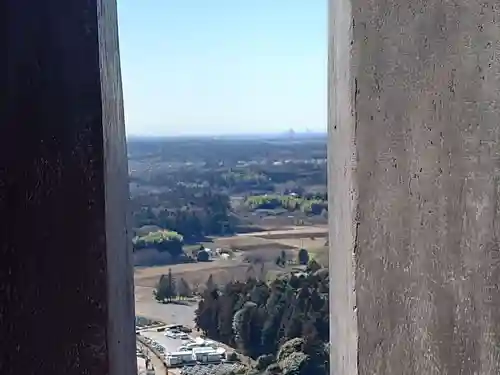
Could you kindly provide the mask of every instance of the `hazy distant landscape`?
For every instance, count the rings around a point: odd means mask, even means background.
[[[245,233],[295,229],[296,227],[325,226],[328,214],[326,184],[326,139],[325,135],[289,135],[271,138],[245,138],[239,137],[213,138],[161,138],[155,139],[131,138],[128,145],[129,159],[131,202],[132,206],[134,234],[140,237],[155,229],[168,230],[173,239],[176,233],[181,236],[183,245],[191,245],[211,241],[218,237],[227,237]],[[176,263],[183,254],[179,247],[166,251],[173,256],[171,263]],[[135,250],[152,247],[141,243]]]
[[[327,230],[328,212],[326,184],[326,136],[322,134],[288,134],[269,137],[191,137],[157,138],[131,137],[128,143],[130,183],[133,228],[136,295],[136,314],[166,323],[183,324],[199,330],[209,337],[238,350],[242,354],[264,363],[262,370],[284,367],[283,359],[296,352],[302,356],[297,360],[316,374],[327,374],[327,350],[322,348],[328,340],[328,270],[316,273],[328,264]],[[254,337],[233,332],[233,318],[240,313],[247,316],[245,325],[254,326]],[[287,349],[286,343],[304,336],[311,338],[306,343],[295,344],[295,349]],[[262,311],[249,313],[253,308],[240,301],[255,303]],[[213,299],[216,292],[226,296],[235,295],[230,299]],[[229,315],[219,316],[218,311],[227,311]],[[282,325],[282,330],[276,331],[274,325]],[[172,304],[178,298],[185,302]],[[283,350],[289,354],[278,355]],[[318,356],[314,361],[305,360]]]

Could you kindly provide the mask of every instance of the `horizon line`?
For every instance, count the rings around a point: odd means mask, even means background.
[[[279,136],[279,137],[313,135],[325,135],[328,133],[326,130],[322,131],[297,131],[293,130],[293,132],[288,131],[268,133],[265,132],[261,133],[229,133],[207,134],[200,133],[184,134],[148,134],[130,133],[126,134],[126,138],[188,138],[192,137],[203,138],[216,138],[239,137],[272,137]]]

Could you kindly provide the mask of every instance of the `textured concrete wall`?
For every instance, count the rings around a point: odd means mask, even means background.
[[[328,79],[329,94],[328,101],[329,115],[328,176],[329,203],[330,283],[331,304],[330,311],[331,360],[330,367],[334,375],[357,375],[357,317],[355,313],[356,296],[354,286],[355,281],[353,252],[355,247],[357,198],[354,173],[356,160],[355,129],[353,111],[351,68],[349,53],[351,39],[350,0],[330,1],[329,18],[329,54]]]
[[[500,4],[495,1],[430,1],[330,0],[329,73],[330,188],[332,300],[332,372],[339,375],[470,374],[500,374],[500,256],[498,238],[500,234],[500,125]]]
[[[115,0],[9,0],[2,3],[0,22],[4,27],[2,51],[7,68],[1,88],[2,108],[0,117],[0,374],[132,375],[137,373],[135,349],[133,280],[131,262],[131,243],[128,233],[127,213],[128,209],[127,168]]]

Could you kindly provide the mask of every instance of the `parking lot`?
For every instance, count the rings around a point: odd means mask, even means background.
[[[173,374],[194,375],[230,374],[232,371],[236,370],[243,365],[236,363],[229,363],[225,361],[217,363],[207,363],[187,364],[183,366],[169,369],[169,373]],[[189,341],[165,336],[165,331],[159,332],[153,328],[141,332],[141,336],[146,340],[148,346],[154,349],[163,356],[169,352],[177,352],[181,346],[185,345]]]
[[[173,352],[178,351],[178,348],[183,345],[183,341],[179,339],[170,338],[165,336],[163,332],[158,332],[149,330],[141,332],[141,335],[151,339],[158,343],[161,348],[156,348],[160,353],[164,354],[168,352]]]

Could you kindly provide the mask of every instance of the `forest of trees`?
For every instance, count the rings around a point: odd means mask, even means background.
[[[307,197],[291,195],[266,195],[250,196],[245,199],[245,204],[250,210],[261,209],[270,209],[283,208],[293,212],[294,211],[299,210],[308,214],[319,215],[328,209],[328,204],[325,196],[313,197]]]
[[[269,194],[281,197],[276,207],[289,209],[291,215],[310,215],[325,219],[327,210],[326,199],[326,138],[322,136],[313,136],[292,140],[287,138],[269,139],[225,139],[215,140],[207,138],[193,139],[130,139],[129,144],[129,157],[131,196],[132,225],[137,234],[141,234],[141,227],[153,226],[180,234],[186,243],[196,243],[209,236],[229,235],[244,229],[249,225],[249,211],[267,204],[252,204],[261,198],[249,198],[246,205],[232,207],[232,203],[246,196],[261,196]],[[288,198],[290,193],[297,193],[300,197],[293,199]]]
[[[133,202],[133,215],[134,227],[139,228],[143,226],[154,225],[179,233],[187,241],[195,241],[209,235],[223,235],[233,233],[234,229],[235,221],[230,215],[230,209],[229,196],[207,191],[201,193],[195,194],[186,189],[181,188],[177,195],[173,190],[166,196],[159,195],[157,198],[162,203],[156,205],[150,202],[140,203],[142,197],[136,197]]]
[[[264,371],[269,374],[284,373],[283,366],[295,366],[299,371],[295,374],[304,374],[325,375],[329,373],[329,363],[327,345],[329,338],[329,323],[328,270],[322,269],[314,272],[310,271],[308,275],[299,277],[292,275],[274,280],[271,284],[251,278],[245,283],[233,282],[221,287],[213,284],[208,285],[197,308],[195,321],[198,328],[208,337],[238,349],[241,353],[257,360],[255,372]]]

